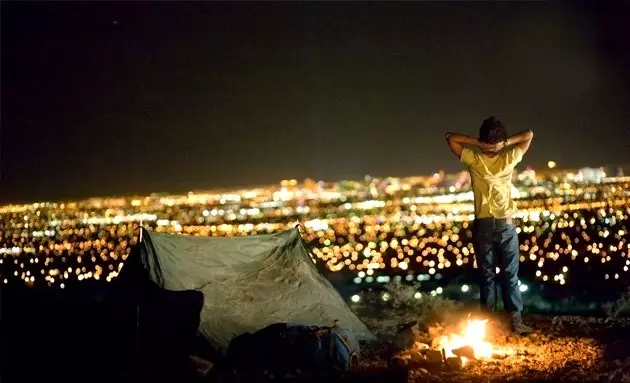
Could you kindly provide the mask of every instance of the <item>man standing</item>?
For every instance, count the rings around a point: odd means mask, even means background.
[[[459,134],[447,133],[446,139],[451,150],[469,170],[474,197],[475,217],[473,229],[473,242],[477,266],[480,273],[480,297],[482,309],[492,310],[491,305],[496,300],[495,269],[497,262],[500,269],[499,276],[502,288],[502,297],[505,309],[510,315],[512,330],[516,333],[523,335],[533,332],[531,328],[523,324],[521,317],[523,303],[518,284],[519,254],[519,245],[517,233],[512,223],[512,215],[516,209],[516,205],[511,196],[513,170],[528,150],[534,133],[530,130],[508,137],[506,129],[501,120],[493,116],[484,120],[479,130],[479,138],[474,138]],[[479,149],[475,151],[470,148]]]

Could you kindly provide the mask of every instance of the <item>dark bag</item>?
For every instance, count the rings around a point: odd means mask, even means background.
[[[275,373],[291,372],[298,369],[304,372],[314,371],[323,372],[331,370],[342,371],[347,371],[358,361],[360,348],[358,343],[351,332],[336,325],[331,327],[309,326],[287,323],[278,323],[269,326],[252,334],[248,333],[237,336],[230,343],[226,357],[226,362],[232,370],[250,370],[267,371]]]

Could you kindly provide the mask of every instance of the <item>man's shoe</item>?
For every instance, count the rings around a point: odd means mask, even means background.
[[[521,323],[517,323],[519,324],[514,324],[512,325],[512,329],[513,333],[524,336],[527,335],[531,334],[533,332],[533,328],[530,327]]]

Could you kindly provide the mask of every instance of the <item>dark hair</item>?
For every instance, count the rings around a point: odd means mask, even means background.
[[[492,144],[504,141],[508,138],[507,131],[502,121],[495,116],[491,116],[484,120],[479,130],[479,140],[483,142]]]

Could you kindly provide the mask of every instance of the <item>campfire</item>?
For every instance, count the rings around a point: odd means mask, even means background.
[[[474,320],[468,319],[466,324],[461,333],[462,334],[453,333],[435,338],[432,343],[432,348],[442,352],[447,358],[452,357],[460,357],[463,365],[470,359],[487,359],[491,358],[496,354],[503,354],[502,350],[495,350],[492,344],[486,341],[486,327],[488,320]]]
[[[431,341],[427,343],[420,341],[422,337],[414,326],[406,328],[407,336],[411,335],[413,342],[412,346],[407,348],[393,356],[398,364],[407,365],[411,363],[421,365],[447,365],[453,367],[461,367],[473,360],[484,360],[496,358],[503,358],[513,353],[512,349],[497,347],[487,340],[488,319],[468,319],[454,330],[446,331],[442,328],[433,329],[428,332],[432,335]]]

